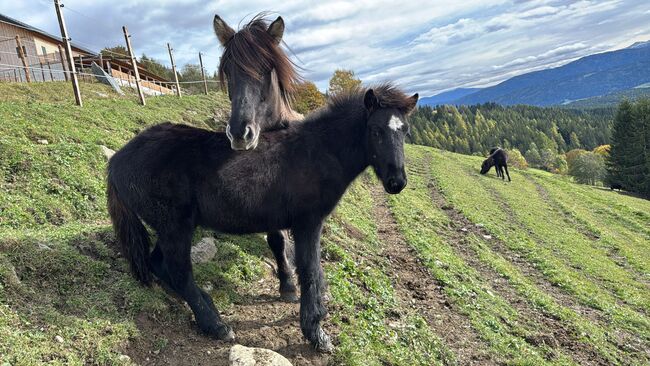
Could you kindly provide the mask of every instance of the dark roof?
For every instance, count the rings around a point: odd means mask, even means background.
[[[61,43],[63,42],[62,37],[53,35],[49,33],[19,21],[3,14],[0,14],[0,22],[6,23],[12,25],[25,29],[29,31],[37,33],[47,38],[49,38],[57,42]],[[71,47],[77,50],[93,55],[97,55],[97,53],[75,43],[71,41]]]

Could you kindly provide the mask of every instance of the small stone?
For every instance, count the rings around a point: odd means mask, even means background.
[[[44,139],[38,139],[37,142],[38,144],[47,145],[49,144],[48,140]]]
[[[131,360],[129,356],[127,355],[120,355],[118,358],[119,361],[125,363],[130,361]]]
[[[485,227],[484,226],[484,224],[480,223],[478,223],[474,226],[481,228]]]
[[[211,260],[215,257],[217,251],[216,248],[216,240],[210,237],[206,237],[202,239],[196,244],[192,247],[191,251],[191,255],[192,263],[194,264],[207,262]]]
[[[292,364],[283,356],[271,350],[260,348],[251,348],[238,345],[236,345],[231,348],[229,358],[230,366],[292,366]]]
[[[467,232],[468,230],[468,229],[464,227],[460,229],[462,230],[460,231]]]
[[[207,292],[211,292],[213,289],[214,288],[212,283],[210,282],[208,282],[202,286],[202,289]]]
[[[59,336],[61,335],[56,335],[55,337],[55,341],[59,343],[63,343],[64,341],[63,337]]]
[[[492,236],[490,235],[484,234],[483,237],[484,238],[488,240],[491,240],[492,238]]]
[[[100,150],[101,148],[102,152],[108,161],[115,153],[115,151],[103,145],[100,145]]]
[[[37,245],[39,250],[52,250],[49,246],[43,243],[38,243]]]

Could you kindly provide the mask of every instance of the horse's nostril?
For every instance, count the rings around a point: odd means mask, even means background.
[[[243,138],[246,142],[247,141],[253,136],[250,136],[252,131],[250,127],[247,126],[244,133]]]

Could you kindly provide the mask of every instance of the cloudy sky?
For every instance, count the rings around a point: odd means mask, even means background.
[[[204,52],[207,70],[215,71],[222,50],[212,30],[212,19],[216,12],[234,28],[242,21],[261,11],[273,11],[272,18],[280,14],[286,22],[285,42],[294,54],[294,59],[303,69],[303,75],[325,90],[330,76],[336,68],[353,69],[364,82],[396,81],[406,89],[427,96],[450,88],[486,86],[529,71],[560,65],[585,55],[625,47],[637,41],[650,40],[650,0],[606,0],[600,1],[532,0],[394,1],[372,0],[341,1],[193,0],[63,0],[69,32],[74,41],[96,51],[103,47],[124,43],[120,26],[127,25],[132,36],[132,43],[138,54],[145,53],[169,65],[166,42],[170,42],[175,49],[178,64],[198,63],[198,51]],[[17,19],[55,34],[58,30],[53,4],[51,0],[0,0],[0,13]]]

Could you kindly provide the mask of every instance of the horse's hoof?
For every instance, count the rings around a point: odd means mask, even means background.
[[[235,340],[235,334],[231,328],[224,324],[207,330],[204,332],[216,339],[227,342],[231,342]]]
[[[317,340],[313,345],[316,350],[322,353],[331,353],[334,351],[334,347],[332,343],[331,338],[321,329],[320,328],[318,334],[318,338]]]
[[[285,302],[292,303],[297,303],[299,302],[299,298],[296,292],[281,292],[280,295],[280,299]]]
[[[228,327],[228,330],[224,337],[219,339],[226,342],[232,342],[234,341],[236,337],[234,331]]]

